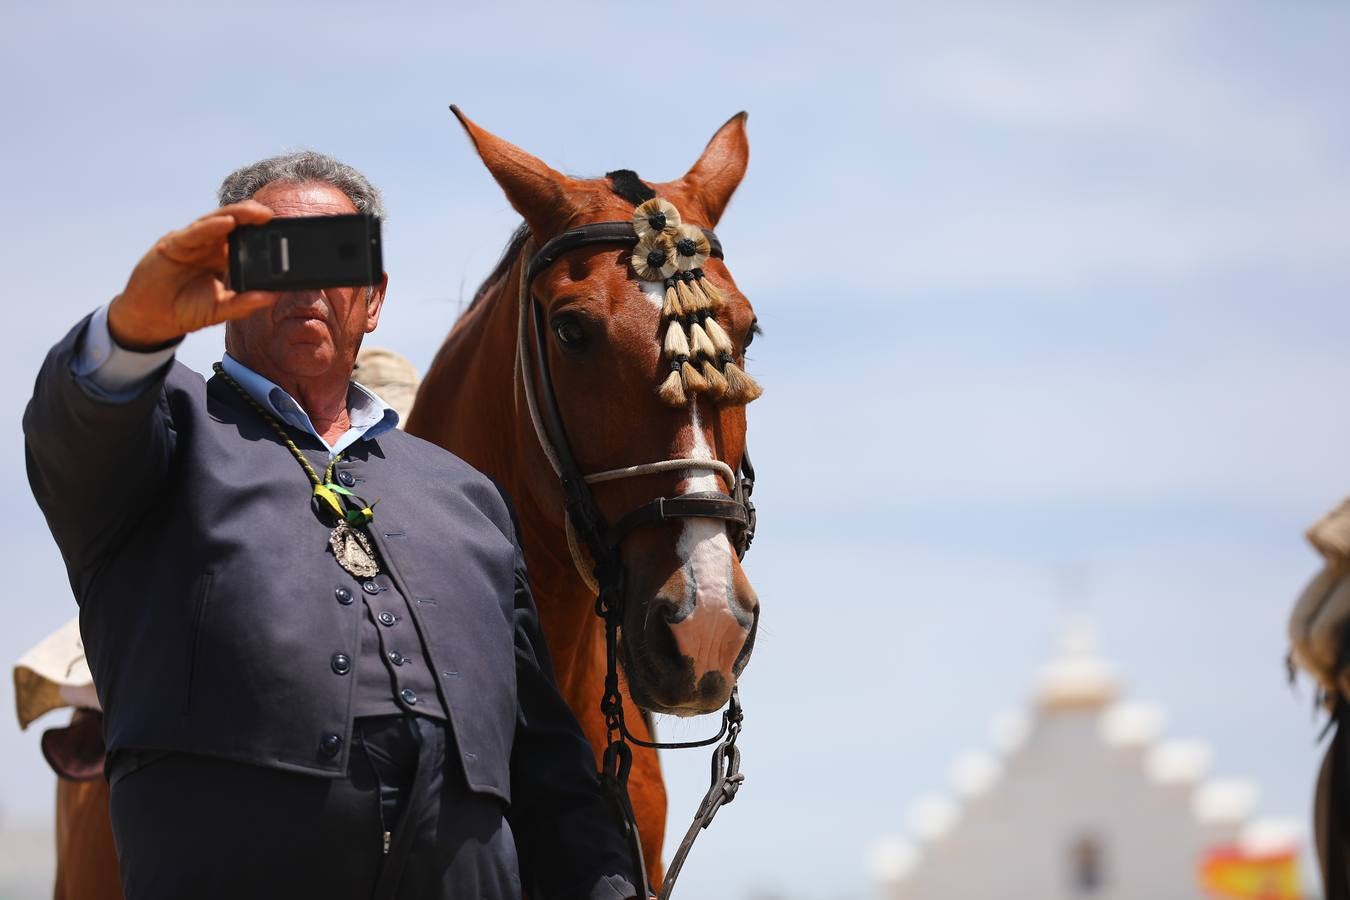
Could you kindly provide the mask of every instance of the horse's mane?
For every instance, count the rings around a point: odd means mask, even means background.
[[[531,233],[527,224],[522,222],[513,233],[509,239],[499,260],[492,271],[476,291],[466,311],[474,309],[491,288],[507,275],[525,242],[529,238]]]

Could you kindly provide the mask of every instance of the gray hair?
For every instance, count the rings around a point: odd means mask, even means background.
[[[249,199],[265,186],[275,182],[293,183],[322,182],[341,190],[351,201],[358,212],[368,212],[384,220],[385,210],[380,193],[360,171],[330,156],[315,151],[303,150],[268,158],[243,167],[226,177],[218,192],[219,205],[223,206]]]

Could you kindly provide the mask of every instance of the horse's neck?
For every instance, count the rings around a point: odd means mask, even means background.
[[[604,660],[604,633],[601,620],[595,613],[595,597],[583,583],[571,559],[565,539],[559,540],[562,528],[536,515],[521,518],[522,539],[526,549],[532,589],[549,646],[560,690],[569,705],[578,710],[597,705],[603,690]]]
[[[408,423],[408,431],[451,450],[472,465],[503,483],[509,485],[516,440],[513,418],[514,312],[509,287],[515,280],[515,268],[463,313],[443,344],[424,377]]]

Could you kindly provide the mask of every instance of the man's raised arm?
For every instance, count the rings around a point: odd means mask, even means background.
[[[174,448],[173,424],[161,390],[175,346],[189,332],[247,314],[274,301],[276,295],[260,292],[235,293],[224,287],[228,233],[241,224],[260,224],[272,218],[270,209],[249,200],[217,210],[160,239],[135,267],[125,289],[105,308],[82,321],[52,349],[42,367],[23,419],[28,477],[35,496],[60,547],[78,598],[90,572],[136,523],[156,497]]]

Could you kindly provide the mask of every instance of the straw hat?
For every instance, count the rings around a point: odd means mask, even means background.
[[[16,709],[21,729],[25,729],[35,720],[50,711],[67,707],[100,708],[79,631],[78,618],[74,618],[27,652],[14,667]]]
[[[373,347],[359,352],[353,372],[353,379],[371,390],[396,410],[400,417],[400,428],[405,423],[411,411],[420,381],[416,368],[403,356],[385,348]]]

